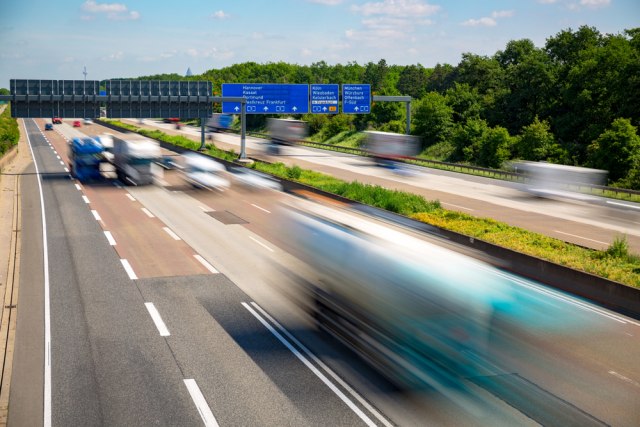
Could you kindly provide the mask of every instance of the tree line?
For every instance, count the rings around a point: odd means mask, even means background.
[[[322,61],[307,65],[272,62],[264,64],[248,62],[211,70],[187,78],[175,74],[144,77],[155,79],[206,79],[213,82],[215,94],[221,94],[221,83],[369,83],[375,95],[408,95],[412,97],[412,133],[421,137],[425,156],[439,160],[468,163],[489,167],[502,167],[507,160],[518,159],[553,162],[608,170],[610,183],[640,190],[640,138],[636,129],[640,124],[640,28],[626,30],[619,34],[602,34],[595,27],[583,26],[576,30],[566,29],[547,39],[544,47],[536,47],[530,39],[513,40],[491,57],[465,52],[457,65],[440,64],[430,69],[419,64],[406,66],[390,65],[383,59],[361,65],[356,62],[332,65]],[[401,133],[405,131],[405,109],[401,103],[377,102],[368,115],[306,115],[301,118],[309,121],[312,132],[321,132],[328,138],[342,132],[374,129]],[[249,127],[264,125],[265,116],[249,116]]]

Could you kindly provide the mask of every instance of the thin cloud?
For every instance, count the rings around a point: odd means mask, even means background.
[[[494,18],[498,18],[511,17],[514,15],[514,11],[510,10],[505,10],[501,11],[496,11],[492,12],[491,16]]]
[[[220,19],[220,20],[229,18],[230,15],[222,10],[220,10],[215,12],[210,16],[215,19]]]
[[[437,13],[441,9],[440,6],[432,5],[420,0],[384,0],[380,2],[372,2],[366,3],[360,6],[356,5],[352,6],[352,10],[357,13],[367,16],[376,15],[399,16],[404,17],[427,16]]]
[[[480,26],[484,26],[488,27],[491,26],[495,26],[497,25],[497,21],[493,18],[489,17],[481,17],[483,18],[475,19],[470,19],[466,21],[465,21],[460,25],[467,26],[473,26],[471,27]]]
[[[308,2],[313,3],[325,5],[330,6],[334,6],[343,3],[343,0],[307,0]]]
[[[597,8],[609,6],[611,2],[611,0],[580,0],[580,5],[591,8]]]
[[[476,19],[468,19],[460,24],[464,26],[477,27],[483,26],[486,27],[491,27],[496,26],[498,22],[497,19],[504,18],[512,17],[514,15],[514,11],[506,10],[500,11],[493,11],[490,17],[483,17]]]
[[[136,11],[129,11],[127,5],[120,3],[99,3],[94,0],[86,0],[81,6],[81,10],[94,15],[103,14],[110,20],[138,20],[140,17],[140,13]],[[80,18],[85,21],[93,19],[91,15],[84,15]]]

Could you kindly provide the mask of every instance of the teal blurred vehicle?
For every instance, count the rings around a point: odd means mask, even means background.
[[[53,124],[51,123],[46,123],[44,129],[44,130],[48,131],[49,130],[53,130]]]

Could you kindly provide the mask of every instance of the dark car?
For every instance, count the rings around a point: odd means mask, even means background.
[[[53,130],[53,124],[51,123],[46,123],[44,129],[47,130]]]

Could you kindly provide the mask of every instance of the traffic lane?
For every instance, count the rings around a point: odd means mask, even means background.
[[[44,303],[44,283],[43,262],[42,223],[39,194],[36,172],[32,163],[23,173],[20,179],[21,195],[21,218],[22,224],[20,248],[20,290],[17,303],[17,316],[12,375],[8,421],[9,425],[43,425],[44,353],[44,312],[41,308]],[[20,132],[24,133],[23,120],[19,120]]]
[[[182,424],[199,425],[200,420],[189,394],[183,384],[179,369],[164,340],[158,334],[135,285],[126,275],[118,258],[72,183],[66,179],[43,179],[44,199],[47,223],[51,317],[52,415],[53,423],[61,425],[110,424],[120,425],[143,424],[151,420],[171,425]],[[35,150],[36,159],[45,177],[53,171],[47,168],[48,160],[57,160],[43,138],[38,138],[39,130],[31,123],[27,123]]]
[[[306,366],[256,319],[242,304],[252,300],[223,275],[203,277],[146,280],[138,282],[144,297],[155,304],[172,335],[166,339],[186,377],[196,379],[220,425],[364,425],[363,421]]]
[[[106,180],[102,182],[88,183],[76,183],[78,188],[87,198],[90,209],[95,211],[94,215],[104,230],[113,238],[114,248],[121,258],[128,261],[137,277],[151,277],[205,274],[210,273],[197,259],[194,252],[168,228],[128,194],[125,187],[114,187],[115,181]],[[45,134],[65,164],[69,164],[67,141],[63,133],[51,132]]]
[[[140,278],[205,274],[210,273],[196,258],[196,253],[177,235],[134,198],[123,188],[119,188],[109,183],[104,183],[100,185],[82,184],[81,189],[88,198],[91,210],[95,212],[94,217],[101,225],[104,231],[109,233],[113,239],[112,244],[121,259],[127,260],[136,276]]]

